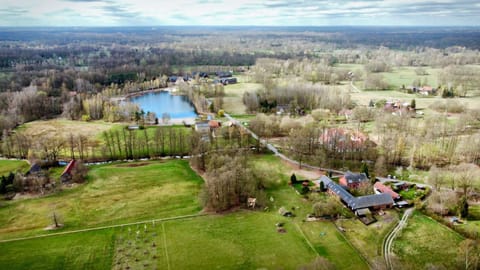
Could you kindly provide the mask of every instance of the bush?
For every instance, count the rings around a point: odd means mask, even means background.
[[[457,113],[461,113],[465,112],[466,108],[466,106],[456,100],[447,100],[444,102],[437,102],[430,105],[430,108],[436,111],[441,112]]]
[[[82,115],[82,121],[83,121],[87,122],[91,120],[90,116],[87,114]]]
[[[302,186],[301,193],[303,195],[307,194],[310,190],[308,186]]]

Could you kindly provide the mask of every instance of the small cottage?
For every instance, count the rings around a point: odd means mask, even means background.
[[[61,178],[62,183],[64,183],[69,182],[72,178],[72,171],[75,165],[76,161],[73,159],[72,159],[65,168],[61,175],[60,180]]]

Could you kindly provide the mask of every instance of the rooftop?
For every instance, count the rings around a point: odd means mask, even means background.
[[[337,195],[346,203],[348,207],[354,210],[365,208],[373,207],[390,204],[393,204],[393,198],[388,194],[384,193],[372,195],[363,196],[359,197],[355,197],[344,188],[336,183],[326,176],[323,176],[315,182],[324,182],[325,186],[330,190]]]

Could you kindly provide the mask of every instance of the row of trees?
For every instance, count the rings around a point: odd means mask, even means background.
[[[244,92],[243,101],[246,106],[248,111],[253,112],[273,112],[278,110],[279,106],[292,114],[302,114],[306,111],[311,111],[318,108],[322,108],[337,112],[344,108],[348,108],[352,106],[350,95],[341,88],[327,86],[316,84],[311,84],[296,82],[290,82],[285,85],[274,85],[270,88],[265,87],[253,93],[249,92]]]

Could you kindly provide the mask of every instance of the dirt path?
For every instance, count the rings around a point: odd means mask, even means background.
[[[407,209],[399,222],[395,228],[387,235],[385,239],[386,239],[383,243],[383,252],[385,260],[387,267],[387,269],[393,269],[392,265],[391,264],[391,252],[393,241],[397,235],[403,228],[407,223],[408,218],[412,213],[414,209],[415,208],[409,208],[411,209]]]

